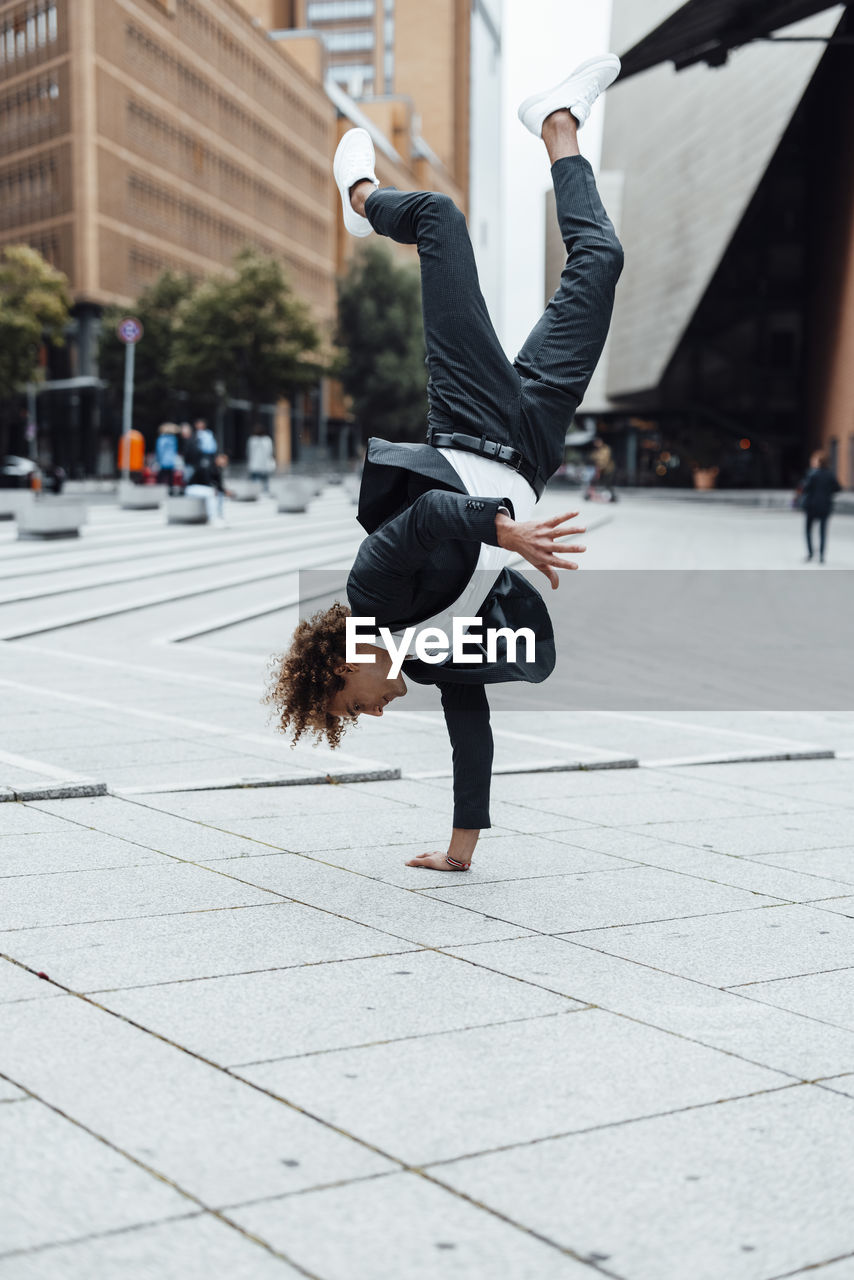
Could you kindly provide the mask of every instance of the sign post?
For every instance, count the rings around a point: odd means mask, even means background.
[[[123,465],[122,470],[124,482],[129,479],[130,459],[130,435],[132,427],[132,411],[134,384],[135,346],[143,335],[143,326],[138,319],[131,317],[122,319],[117,327],[118,337],[125,347],[124,395],[123,402]]]

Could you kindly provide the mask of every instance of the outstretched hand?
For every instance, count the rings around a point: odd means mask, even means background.
[[[542,521],[517,522],[500,512],[496,517],[496,531],[499,545],[521,556],[535,568],[547,577],[553,589],[557,589],[559,582],[558,569],[578,569],[578,563],[561,558],[567,554],[582,554],[587,548],[583,545],[566,543],[560,540],[586,532],[585,526],[574,526],[569,523],[579,516],[579,512],[570,512]]]

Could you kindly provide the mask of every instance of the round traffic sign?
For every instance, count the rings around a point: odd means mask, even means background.
[[[121,341],[126,344],[134,344],[140,340],[143,335],[143,327],[141,323],[138,319],[132,317],[128,317],[121,320],[117,327],[117,332]]]

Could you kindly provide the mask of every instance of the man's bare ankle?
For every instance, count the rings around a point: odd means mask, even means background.
[[[579,154],[577,134],[578,124],[575,118],[568,109],[560,109],[548,115],[542,125],[541,134],[552,163],[560,158]]]
[[[349,189],[349,197],[351,205],[355,212],[365,217],[365,203],[368,197],[376,188],[374,182],[368,179],[361,179]]]

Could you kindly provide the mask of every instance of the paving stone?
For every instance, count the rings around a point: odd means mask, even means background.
[[[255,789],[262,780],[271,783],[283,778],[300,779],[308,772],[296,765],[289,769],[279,765],[264,767],[257,757],[239,753],[228,755],[221,752],[216,756],[202,759],[193,759],[190,754],[181,761],[162,765],[152,763],[108,769],[109,788],[119,795],[126,790],[131,794],[153,792],[179,791],[186,787],[205,792],[210,789],[235,788],[245,785]]]
[[[264,818],[287,821],[293,818],[310,818],[323,814],[339,814],[349,818],[354,812],[377,813],[376,801],[360,793],[357,786],[322,784],[303,787],[271,787],[223,791],[166,793],[146,798],[143,803],[154,818],[158,812],[207,824],[216,824],[224,820],[259,820]],[[395,811],[396,802],[389,801],[379,809]]]
[[[62,994],[58,989],[21,966],[5,959],[0,959],[0,1003],[41,998]],[[0,941],[0,950],[4,946]]]
[[[719,797],[730,803],[742,802],[768,812],[793,814],[827,810],[828,805],[813,797],[810,788],[802,785],[786,785],[783,778],[777,790],[761,789],[751,784],[749,771],[754,765],[746,765],[744,780],[725,782],[706,777],[703,772],[704,766],[691,770],[685,771],[678,767],[646,771],[658,773],[665,784],[672,790],[711,797]]]
[[[794,1273],[789,1273],[791,1280],[796,1276],[803,1277],[807,1280],[854,1280],[854,1257],[849,1257],[835,1262],[821,1265],[816,1269]]]
[[[545,821],[548,814],[564,815],[568,818],[610,826],[630,826],[634,828],[642,824],[654,825],[679,821],[697,822],[701,820],[756,815],[757,807],[744,800],[728,800],[692,793],[687,790],[667,790],[662,788],[648,794],[634,792],[586,797],[578,796],[562,797],[557,789],[554,797],[542,797],[539,801],[539,809]]]
[[[658,1112],[701,1104],[786,1084],[789,1077],[595,1008],[503,1025],[451,1032],[431,1038],[430,1046],[411,1040],[241,1068],[237,1073],[406,1161],[418,1165],[491,1148],[619,1122]],[[389,1080],[417,1082],[424,1077],[425,1047],[451,1087],[434,1087],[436,1073],[430,1070],[431,1087],[389,1091]]]
[[[99,801],[66,802],[79,806],[65,811],[68,820],[81,824],[83,829],[98,830],[161,852],[194,861],[199,854],[209,854],[213,857],[236,857],[269,851],[269,847],[241,836],[231,835],[212,826],[151,807],[149,803],[162,797],[145,797],[145,804],[114,796],[108,796]],[[242,793],[215,793],[234,796]]]
[[[565,831],[583,829],[589,824],[581,818],[555,814],[546,810],[518,804],[504,802],[493,798],[490,803],[490,817],[494,828],[503,827],[510,831],[533,834],[559,828]],[[441,812],[441,805],[437,804],[433,806],[436,812]]]
[[[847,885],[854,884],[854,844],[835,848],[802,851],[797,853],[766,855],[762,860],[763,865],[787,868],[811,875],[826,877]]]
[[[854,1102],[813,1086],[802,1087],[664,1116],[436,1167],[432,1172],[467,1195],[591,1259],[595,1256],[609,1273],[637,1280],[750,1280],[787,1275],[854,1249],[854,1232],[849,1206],[854,1196],[854,1165],[850,1157],[850,1131]]]
[[[367,1182],[257,1204],[230,1211],[229,1217],[257,1236],[290,1253],[298,1263],[327,1280],[444,1280],[453,1276],[487,1277],[491,1280],[584,1280],[593,1274],[587,1266],[414,1173],[400,1173]]]
[[[676,871],[708,880],[791,901],[809,901],[817,899],[838,897],[847,891],[843,880],[823,876],[812,871],[811,854],[800,855],[803,863],[798,871],[780,868],[777,855],[751,859],[716,853],[705,849],[663,842],[646,841],[641,845],[633,845],[633,857],[636,862]],[[854,884],[854,858],[849,854],[851,866],[849,874]],[[819,854],[839,851],[815,851]]]
[[[190,1055],[74,996],[48,1002],[34,1001],[0,1006],[0,1032],[5,1070],[47,1102],[138,1159],[211,1208],[380,1172],[391,1165],[356,1143]],[[136,1220],[151,1221],[164,1214],[140,1212]]]
[[[60,1242],[99,1232],[111,1231],[186,1213],[190,1206],[186,1197],[36,1100],[0,1106],[0,1137],[4,1154],[0,1167],[0,1193],[4,1205],[2,1247],[4,1252]],[[25,1273],[15,1270],[20,1259],[5,1259],[5,1275],[12,1280]],[[58,1280],[62,1273],[56,1270],[50,1274]]]
[[[511,888],[504,884],[462,885],[426,891],[429,896],[495,916],[524,927],[550,933],[565,932],[655,920],[670,920],[719,912],[740,911],[773,902],[772,898],[650,867],[626,866],[613,870],[518,881]]]
[[[845,845],[851,844],[851,819],[845,812],[837,810],[814,814],[795,814],[776,817],[766,814],[754,817],[741,817],[695,823],[677,822],[658,824],[656,833],[659,838],[739,856],[755,856]]]
[[[196,739],[167,737],[155,740],[116,742],[110,744],[107,762],[112,775],[113,770],[154,764],[163,765],[191,760],[198,761],[220,757],[223,753],[219,744],[201,742]],[[85,745],[48,747],[39,757],[53,764],[80,770],[94,771],[105,764],[104,746],[99,742],[97,746]]]
[[[98,831],[87,831],[80,828],[67,826],[65,830],[0,838],[0,878],[8,877],[148,864],[164,861],[160,854],[147,848]]]
[[[164,1037],[175,1040],[208,1059],[226,1065],[285,1058],[406,1037],[419,1037],[458,1028],[562,1012],[569,1006],[565,998],[431,951],[352,960],[344,964],[323,964],[103,994],[98,1002]],[[441,1002],[432,998],[438,989],[444,994]]]
[[[769,791],[800,789],[801,787],[830,782],[854,786],[854,760],[830,759],[816,759],[779,762],[760,762],[745,764],[714,764],[673,769],[681,777],[691,777],[703,780],[719,781],[725,784]],[[804,717],[798,714],[798,723],[802,722]]]
[[[854,1030],[854,967],[807,975],[770,982],[755,982],[739,988],[739,993],[753,1000],[760,1000],[779,1008],[791,1010],[834,1025]],[[854,956],[849,955],[849,962]]]
[[[7,803],[0,808],[0,843],[8,836],[15,836],[24,834],[44,832],[56,832],[68,830],[68,825],[58,817],[28,804],[18,803]]]
[[[827,899],[815,903],[817,908],[837,914],[844,915],[848,917],[854,917],[854,896],[846,896]]]
[[[854,1098],[854,1074],[845,1074],[822,1082],[822,1087],[834,1092],[840,1093],[850,1097]]]
[[[379,813],[373,805],[370,811],[350,814],[344,821],[341,815],[318,814],[314,816],[306,815],[295,819],[271,818],[248,819],[223,817],[216,825],[234,834],[243,835],[292,852],[308,852],[327,851],[381,840],[384,846],[421,841],[431,848],[438,842],[447,841],[450,834],[450,811],[443,814],[426,813],[395,806],[393,811]]]
[[[549,804],[603,797],[634,795],[646,796],[673,788],[676,784],[667,777],[664,771],[636,768],[594,771],[584,770],[573,771],[508,774],[493,777],[493,792],[498,798],[516,803],[533,806],[541,799]]]
[[[0,949],[25,964],[49,973],[53,979],[76,991],[89,992],[311,964],[377,954],[407,951],[412,945],[325,912],[283,901],[249,907],[202,911],[16,931],[0,935]],[[39,994],[51,994],[51,987],[32,978],[32,982],[46,989]],[[0,969],[0,994],[4,989],[3,973]]]
[[[854,953],[854,920],[809,905],[786,905],[765,909],[643,924],[627,928],[593,930],[578,938],[584,945],[700,981],[723,987],[847,967]]]
[[[467,883],[491,882],[533,878],[564,873],[611,869],[620,863],[605,855],[546,840],[536,835],[521,833],[496,836],[480,841],[471,872],[466,875]],[[377,878],[383,882],[420,890],[446,887],[451,873],[406,867],[406,862],[426,848],[422,842],[379,848],[376,843],[314,854],[325,862]]]
[[[0,930],[34,928],[49,925],[146,916],[270,902],[270,895],[233,879],[193,865],[165,861],[161,864],[92,871],[67,872],[41,876],[20,876],[5,880],[0,905]]]
[[[441,946],[455,942],[490,940],[526,934],[525,928],[490,916],[477,909],[470,909],[441,902],[417,891],[410,891],[296,855],[280,853],[246,859],[217,861],[213,866],[257,887],[272,890],[285,896],[385,932],[392,938],[403,939],[421,946]],[[398,859],[395,848],[378,848],[377,858]]]
[[[745,998],[753,988],[727,992],[588,948],[581,937],[571,938],[533,936],[523,939],[451,948],[452,952],[485,967],[639,1020],[807,1080],[854,1068],[854,1033]]]
[[[188,1218],[146,1226],[4,1260],[0,1256],[0,1280],[106,1280],[186,1280],[190,1277],[225,1276],[232,1280],[282,1280],[302,1274],[242,1233],[209,1214],[201,1213]]]

